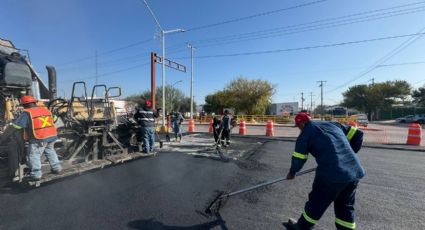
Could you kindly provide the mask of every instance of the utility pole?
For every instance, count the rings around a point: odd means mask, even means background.
[[[369,81],[373,82],[371,84],[373,87],[375,83],[375,78],[373,78]]]
[[[310,106],[310,114],[312,114],[313,108],[313,94],[314,93],[310,92],[311,101]]]
[[[97,86],[98,82],[98,54],[96,49],[95,54],[95,83]]]
[[[318,83],[320,82],[319,88],[320,86],[321,88],[321,112],[320,110],[321,116],[321,120],[323,120],[324,113],[323,100],[323,83],[327,82],[322,80],[320,81],[318,81]]]
[[[301,110],[303,110],[304,109],[303,104],[304,101],[303,92],[301,92]]]
[[[194,52],[195,48],[190,44],[188,44],[188,46],[191,50],[191,81],[190,96],[191,100],[190,105],[190,119],[193,119],[193,97],[194,99],[193,92],[193,65],[194,61],[193,60]]]

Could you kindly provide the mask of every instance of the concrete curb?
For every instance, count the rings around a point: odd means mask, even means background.
[[[292,123],[291,125],[291,123],[281,124],[273,123],[274,127],[292,127],[296,124]],[[246,123],[246,126],[262,126],[266,127],[266,123],[260,123],[254,124],[250,123]],[[200,123],[195,123],[195,129],[197,125],[198,126],[209,126],[209,123],[205,123],[199,124]],[[183,122],[182,125],[188,125],[188,123],[187,122]],[[235,128],[238,127],[237,125]]]
[[[414,146],[407,146],[409,145],[404,146],[401,144],[397,146],[389,146],[384,144],[364,143],[363,146],[365,148],[381,149],[396,150],[410,151],[421,152],[425,152],[425,147],[421,146],[416,147]],[[253,139],[268,141],[272,140],[273,141],[280,141],[295,142],[297,138],[289,137],[272,137],[253,135],[244,135],[232,134],[232,137],[242,138]],[[185,136],[196,134],[209,134],[211,133],[201,132],[186,133],[188,132],[182,134]]]

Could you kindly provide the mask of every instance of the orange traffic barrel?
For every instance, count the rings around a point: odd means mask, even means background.
[[[268,120],[266,126],[266,136],[274,136],[273,123],[273,121],[272,120]]]
[[[239,134],[242,135],[246,135],[246,124],[245,120],[242,120],[239,125]]]
[[[422,129],[420,124],[413,123],[409,125],[408,135],[407,142],[408,145],[417,145],[417,146],[421,145]]]
[[[209,128],[208,132],[211,133],[213,132],[213,120],[210,120],[209,127]]]
[[[190,119],[189,122],[188,128],[188,132],[195,132],[195,123],[194,119]]]

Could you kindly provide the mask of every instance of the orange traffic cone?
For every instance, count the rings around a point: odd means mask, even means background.
[[[266,126],[266,136],[274,136],[273,122],[272,120],[268,120]]]
[[[417,146],[421,145],[422,129],[420,124],[419,124],[414,123],[409,125],[408,135],[407,142],[408,145],[417,145]]]
[[[195,123],[194,119],[190,119],[189,121],[188,132],[195,132]]]
[[[246,124],[244,120],[242,120],[239,125],[239,134],[242,135],[246,135]]]
[[[209,124],[209,128],[208,132],[211,133],[213,132],[213,120],[211,120]]]

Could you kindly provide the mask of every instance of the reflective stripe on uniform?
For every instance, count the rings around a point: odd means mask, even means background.
[[[350,127],[349,131],[346,136],[349,141],[351,141],[351,140],[355,134],[357,130],[357,128],[355,127]]]
[[[22,129],[22,127],[13,123],[12,122],[12,126],[17,129]]]
[[[340,219],[336,218],[335,222],[340,225],[346,228],[351,229],[355,229],[356,227],[356,226],[355,222],[347,222]]]
[[[153,111],[151,111],[139,110],[139,113],[146,114],[153,114]]]
[[[299,153],[297,152],[293,152],[292,156],[300,159],[306,160],[308,157],[308,155]]]
[[[307,215],[305,211],[303,213],[303,217],[309,222],[313,224],[316,224],[317,222],[318,221],[311,218]]]
[[[154,118],[138,118],[138,120],[149,121],[154,121]]]

